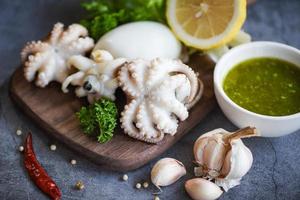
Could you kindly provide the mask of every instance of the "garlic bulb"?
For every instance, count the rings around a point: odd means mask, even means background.
[[[161,188],[158,186],[167,186],[172,184],[175,182],[184,175],[186,174],[186,170],[183,164],[177,160],[172,158],[164,158],[160,160],[159,160],[154,166],[151,171],[151,180],[153,184],[159,188]]]
[[[195,179],[188,180],[185,184],[185,188],[190,197],[194,200],[214,200],[218,198],[222,195],[223,191],[215,184],[209,181],[202,178],[193,178]]]
[[[195,174],[198,176],[205,177],[209,179],[216,179],[216,184],[224,188],[225,191],[239,184],[241,179],[250,169],[252,165],[253,159],[251,151],[247,148],[241,140],[241,138],[256,136],[257,132],[255,128],[247,127],[232,133],[228,132],[223,129],[217,129],[207,133],[199,137],[196,141],[194,145],[194,152],[195,160],[199,167],[195,168]]]

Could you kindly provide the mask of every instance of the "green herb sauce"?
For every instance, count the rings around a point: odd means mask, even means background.
[[[274,116],[281,116],[293,114],[300,112],[300,68],[286,61],[274,58],[256,58],[254,59],[250,59],[238,64],[230,70],[224,80],[223,85],[224,90],[231,100],[247,110],[260,114]]]

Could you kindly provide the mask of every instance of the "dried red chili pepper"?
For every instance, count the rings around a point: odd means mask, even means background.
[[[59,189],[56,184],[47,173],[40,164],[36,158],[33,148],[32,141],[32,136],[30,132],[29,131],[27,138],[26,137],[25,150],[25,155],[24,164],[29,174],[29,175],[34,182],[43,192],[47,194],[54,200],[59,200],[61,196],[61,193]]]

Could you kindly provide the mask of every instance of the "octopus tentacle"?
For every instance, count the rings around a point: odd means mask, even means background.
[[[137,110],[136,121],[137,119],[136,126],[140,131],[141,136],[148,139],[152,139],[160,138],[161,132],[160,132],[156,129],[153,126],[152,120],[148,118],[152,118],[150,117],[147,111],[146,105],[147,107],[146,102],[142,102]]]
[[[50,36],[49,37],[49,42],[52,44],[56,44],[61,36],[63,32],[64,28],[64,25],[61,23],[59,22],[55,24],[52,31],[51,32]]]
[[[108,76],[115,77],[117,74],[117,72],[121,67],[127,60],[124,58],[118,58],[116,59],[110,60],[106,60],[106,63],[104,60],[100,63],[98,63],[97,67],[98,65],[97,71],[101,74],[107,74]]]
[[[199,79],[198,80],[199,85],[198,89],[197,94],[194,99],[190,102],[186,104],[185,104],[187,108],[188,109],[192,108],[200,99],[202,97],[204,90],[204,86],[203,82]]]
[[[131,136],[133,136],[138,135],[138,131],[136,127],[135,127],[133,123],[135,120],[135,118],[139,104],[140,104],[140,100],[139,99],[135,100],[134,98],[128,105],[125,105],[124,110],[121,114],[120,123],[121,121],[121,127],[124,129],[125,133]]]
[[[131,74],[128,68],[129,67],[122,67],[119,72],[118,78],[119,84],[119,85],[122,89],[124,91],[129,95],[132,97],[137,97],[139,95],[140,91],[138,87],[136,85],[132,80]]]
[[[132,82],[138,87],[139,91],[143,93],[145,89],[144,87],[145,83],[144,84],[145,78],[145,72],[148,67],[147,62],[147,61],[139,59],[134,62],[134,64],[132,63],[130,63],[128,67],[130,74]]]
[[[175,95],[176,99],[182,103],[186,104],[188,96],[189,96],[191,88],[190,85],[190,83],[186,76],[185,77],[185,81],[175,89]]]
[[[63,32],[60,40],[63,44],[67,44],[71,42],[72,41],[76,40],[77,38],[84,37],[88,35],[88,32],[86,28],[81,25],[77,24],[73,24],[69,26],[65,32]]]
[[[31,41],[33,42],[28,42],[26,46],[25,46],[21,52],[21,58],[22,62],[25,62],[28,58],[30,56],[39,52],[43,52],[47,50],[49,47],[50,46],[46,43],[39,41],[35,42],[37,41]]]
[[[178,125],[178,120],[174,117],[170,117],[170,112],[164,109],[162,109],[162,107],[157,106],[152,103],[151,102],[149,106],[153,117],[153,123],[155,123],[157,128],[163,132],[169,134],[173,135],[176,133]]]
[[[69,50],[75,54],[82,54],[90,50],[94,45],[94,40],[91,38],[85,37],[87,38],[78,38],[78,40],[75,40],[71,41],[71,42],[67,48],[69,48]]]
[[[181,62],[182,61],[157,58],[152,61],[152,63],[149,74],[149,78],[148,79],[149,83],[157,82],[157,80],[159,80],[163,77],[172,72],[173,73],[182,73],[186,75],[190,82],[191,88],[190,94],[188,100],[188,102],[190,102],[195,98],[198,86],[198,79],[196,75],[192,69],[186,65]],[[157,73],[158,70],[161,73]],[[157,69],[159,66],[159,70]]]
[[[74,67],[79,70],[81,71],[85,71],[89,69],[94,66],[95,66],[95,63],[91,60],[83,56],[79,55],[74,55],[69,58],[67,62],[67,66],[70,68]]]
[[[82,79],[84,78],[85,74],[84,72],[80,71],[78,72],[73,74],[67,77],[64,81],[61,87],[62,91],[65,93],[69,92],[68,91],[68,89],[67,89],[70,84],[74,85],[78,85],[80,84]]]
[[[41,65],[43,65],[45,62],[47,55],[46,53],[37,53],[35,56],[31,55],[28,57],[28,61],[25,62],[24,65],[25,66],[24,71],[24,75],[27,80],[28,81],[30,82],[34,80],[36,72],[37,72]]]
[[[164,80],[159,87],[158,87],[150,93],[150,97],[153,99],[151,100],[157,103],[157,104],[161,104],[167,110],[168,110],[173,113],[178,117],[179,117],[181,121],[185,120],[188,116],[188,112],[186,107],[181,102],[176,99],[175,94],[175,90],[180,86],[185,83],[185,78],[186,76],[182,74],[178,74],[178,75],[173,76],[168,79]],[[165,97],[163,98],[157,98],[159,97]]]
[[[125,133],[132,137],[137,139],[140,140],[151,143],[156,143],[162,140],[164,136],[163,132],[156,131],[156,133],[160,133],[158,134],[160,135],[154,134],[151,136],[147,135],[150,134],[144,129],[142,130],[145,135],[142,135],[134,124],[137,119],[137,115],[139,110],[145,110],[142,108],[140,108],[140,106],[142,99],[133,99],[129,104],[125,106],[124,110],[121,114],[121,120],[120,118],[121,123],[121,127],[123,128]],[[140,112],[139,118],[140,122],[138,123],[147,123],[141,118],[145,117]],[[138,125],[142,128],[143,125]]]
[[[56,63],[54,59],[49,59],[44,63],[43,67],[39,69],[38,77],[37,77],[36,81],[36,85],[41,87],[45,87],[54,77],[55,76],[55,72],[52,70],[51,70],[54,66],[55,68]]]

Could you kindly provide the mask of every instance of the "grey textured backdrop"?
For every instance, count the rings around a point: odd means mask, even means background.
[[[30,0],[25,1],[19,0],[0,0],[0,7],[0,148],[0,199],[14,200],[33,199],[41,200],[48,198],[39,191],[29,179],[23,168],[21,154],[16,150],[24,138],[16,136],[15,131],[19,126],[25,133],[28,129],[33,132],[34,146],[39,160],[59,185],[63,194],[63,199],[93,199],[114,200],[118,199],[131,200],[137,200],[152,199],[151,191],[155,188],[137,191],[133,187],[136,182],[149,180],[149,173],[153,162],[137,170],[128,173],[129,182],[120,182],[121,173],[102,171],[99,167],[44,133],[43,131],[13,105],[8,95],[8,85],[9,77],[20,63],[19,54],[20,50],[26,41],[40,38],[47,33],[55,22],[61,21],[67,24],[78,21],[84,15],[77,0]],[[298,132],[285,137],[277,138],[257,138],[245,140],[246,145],[252,150],[254,157],[254,162],[250,171],[243,179],[241,184],[222,196],[221,200],[238,199],[250,200],[257,199],[273,199],[300,200],[300,130]],[[248,18],[244,28],[252,35],[254,40],[269,40],[282,42],[300,48],[300,0],[259,0],[256,4],[250,7],[248,11]],[[230,130],[236,129],[225,117],[217,107],[212,113],[185,137],[162,156],[174,157],[182,161],[187,166],[188,174],[174,185],[165,188],[160,199],[177,200],[188,199],[183,187],[184,181],[192,177],[193,166],[192,161],[192,144],[199,135],[207,131],[220,127]],[[86,187],[83,191],[75,191],[73,186],[77,180],[82,180]],[[48,148],[51,143],[57,144],[57,151],[53,152]],[[78,164],[72,167],[69,163],[69,159],[76,159]]]

